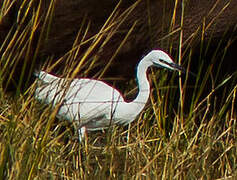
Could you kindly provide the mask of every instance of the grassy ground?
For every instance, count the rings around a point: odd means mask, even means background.
[[[9,95],[3,91],[4,87],[0,88],[0,179],[92,179],[96,178],[106,179],[160,179],[234,179],[237,175],[237,159],[236,92],[237,88],[236,81],[237,75],[235,73],[220,77],[218,69],[221,68],[221,63],[216,64],[215,76],[213,76],[213,68],[216,58],[224,59],[228,46],[228,42],[223,49],[217,47],[209,64],[204,66],[208,45],[201,43],[196,78],[190,77],[184,75],[179,77],[175,72],[172,76],[166,71],[160,71],[152,70],[149,77],[153,84],[152,94],[147,107],[134,123],[126,127],[114,127],[102,132],[96,132],[88,135],[83,143],[79,143],[76,139],[78,134],[74,133],[73,125],[67,122],[59,121],[55,118],[55,110],[36,101],[33,96],[35,84],[31,85],[26,91],[22,92],[18,89],[18,96]],[[70,76],[75,77],[94,48],[103,41],[104,45],[116,31],[119,24],[129,14],[129,10],[119,16],[115,10],[101,30],[90,42],[91,46],[82,57],[79,64],[75,64],[73,56],[80,50],[80,44],[87,43],[86,39],[76,39],[75,44],[66,60],[70,66],[64,68]],[[15,70],[21,50],[26,52],[27,61],[27,48],[30,48],[31,39],[25,39],[27,35],[33,35],[31,29],[38,25],[37,8],[36,13],[32,18],[30,29],[28,25],[22,32],[21,36],[15,32],[17,38],[11,40],[11,44],[1,46],[6,46],[5,54],[1,57],[2,64],[1,77],[10,66],[11,72]],[[183,57],[180,52],[177,57],[187,68],[193,63],[192,50],[187,48]],[[93,57],[87,66],[88,72],[96,63],[97,57]],[[121,47],[133,29],[136,22],[122,42]],[[82,24],[82,29],[90,28],[86,24]],[[85,34],[87,30],[81,30],[78,35]],[[135,81],[131,80],[129,84],[135,87]],[[190,79],[195,79],[194,84],[190,86]],[[50,20],[51,8],[46,19]],[[1,15],[8,8],[2,8]],[[106,39],[102,38],[103,33],[107,34]],[[19,54],[13,54],[17,48]],[[172,24],[169,31],[173,31]],[[103,77],[103,70],[99,74]],[[180,39],[180,48],[183,43]],[[36,50],[34,58],[38,55]],[[11,6],[6,3],[5,7]],[[220,97],[218,92],[223,93]],[[182,30],[179,35],[182,37]],[[50,66],[49,71],[54,67]],[[132,6],[130,10],[136,7]],[[47,23],[44,28],[47,29]]]

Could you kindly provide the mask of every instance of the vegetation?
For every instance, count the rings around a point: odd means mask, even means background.
[[[23,70],[18,82],[15,82],[17,89],[17,95],[5,92],[2,84],[0,92],[0,179],[91,179],[95,178],[106,179],[163,179],[222,179],[233,178],[237,176],[237,140],[236,109],[237,73],[221,75],[221,66],[230,45],[235,39],[231,37],[226,40],[225,35],[211,55],[207,54],[212,40],[206,43],[204,36],[207,25],[203,21],[202,34],[196,72],[197,77],[192,77],[188,74],[177,77],[176,73],[171,74],[166,71],[160,71],[152,70],[149,77],[153,83],[153,87],[151,97],[147,107],[135,122],[126,127],[112,127],[104,132],[94,132],[88,135],[83,143],[78,143],[73,124],[64,121],[60,121],[55,118],[56,110],[35,100],[33,96],[36,83],[26,86],[22,92],[21,87],[24,82],[23,75],[26,71],[27,61],[33,64],[29,70],[33,72],[40,46],[50,28],[54,6],[53,0],[46,15],[36,49],[31,57],[31,46],[35,30],[41,21],[39,8],[34,9],[31,17],[28,11],[19,15],[21,22],[18,27],[13,27],[6,38],[5,42],[0,46],[1,58],[0,81],[10,80],[13,73],[17,68],[18,64],[23,62]],[[49,61],[44,64],[44,68],[50,71],[60,62],[65,60],[67,65],[63,71],[69,77],[75,77],[80,73],[84,75],[95,67],[99,63],[97,55],[92,55],[93,50],[99,51],[110,39],[137,4],[136,3],[121,14],[117,13],[119,5],[115,8],[111,15],[97,34],[89,39],[85,39],[91,23],[83,22],[71,50],[62,58],[53,63]],[[180,48],[175,58],[188,69],[194,61],[192,48],[181,49],[182,45],[182,28],[180,28]],[[136,21],[124,38],[108,65],[95,76],[101,78],[110,65],[136,25]],[[4,0],[0,9],[0,24],[11,5],[8,0]],[[79,63],[75,59],[80,51],[81,46],[86,43],[91,44],[86,52],[82,54]],[[167,36],[170,40],[170,54],[172,47],[172,32],[177,31],[174,27],[174,19],[171,19],[171,25]],[[31,9],[32,4],[25,0],[21,4],[26,9]],[[135,81],[131,80],[128,85],[135,86]],[[87,72],[81,72],[84,68]],[[3,77],[7,73],[9,77]],[[131,93],[127,90],[126,94]]]

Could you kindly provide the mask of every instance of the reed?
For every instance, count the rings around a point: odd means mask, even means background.
[[[233,178],[237,176],[237,152],[236,97],[237,85],[235,84],[237,77],[236,73],[220,77],[221,62],[216,59],[220,57],[223,63],[229,44],[221,45],[221,41],[207,62],[207,54],[211,40],[207,44],[202,36],[195,78],[188,75],[181,75],[177,78],[177,74],[171,76],[167,72],[152,70],[149,77],[153,83],[153,87],[150,102],[138,119],[127,127],[113,127],[103,132],[90,133],[82,143],[77,142],[73,124],[65,121],[58,121],[55,117],[58,107],[54,108],[36,101],[33,96],[36,83],[27,86],[21,91],[26,64],[29,60],[35,65],[37,55],[46,34],[50,31],[50,23],[53,17],[54,4],[53,0],[47,12],[38,44],[35,52],[32,57],[30,51],[33,36],[40,19],[40,3],[27,25],[26,20],[27,13],[22,14],[20,27],[12,28],[4,43],[0,46],[1,58],[0,81],[6,80],[10,82],[11,76],[24,55],[23,69],[19,82],[15,82],[18,92],[16,97],[6,93],[1,85],[0,96],[0,179],[91,179],[96,178],[105,179],[218,179]],[[110,40],[123,22],[140,1],[138,1],[122,13],[118,13],[119,3],[108,18],[104,25],[97,34],[87,40],[86,36],[90,28],[90,22],[83,21],[71,50],[53,64],[49,61],[42,66],[49,71],[53,70],[61,61],[66,61],[67,66],[62,71],[66,77],[75,77],[79,74],[87,75],[100,62],[95,52],[99,52]],[[174,29],[175,18],[171,18],[170,28],[165,40],[169,39],[171,43],[169,49],[172,54],[172,34],[177,31],[180,33],[179,50],[176,55],[178,62],[189,68],[193,62],[193,49],[188,46],[183,50],[182,27]],[[105,72],[113,62],[116,55],[136,26],[136,20],[110,60],[105,69],[98,72],[95,77],[102,78]],[[3,0],[2,8],[0,10],[0,22],[10,5],[7,0]],[[80,62],[76,60],[83,44],[90,44],[86,52],[80,55]],[[22,5],[29,13],[32,5],[29,1],[23,0]],[[209,26],[204,20],[201,34],[203,35]],[[132,79],[129,83],[133,88],[136,82]],[[221,97],[217,95],[220,90],[224,92]],[[176,5],[172,16],[174,17],[176,12]],[[29,70],[33,72],[33,64]],[[213,74],[213,68],[218,70]],[[132,93],[127,89],[126,94]],[[83,73],[82,69],[87,69]],[[3,76],[8,73],[8,77]]]

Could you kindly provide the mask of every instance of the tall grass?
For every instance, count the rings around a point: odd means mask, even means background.
[[[205,44],[204,37],[201,41],[198,65],[196,70],[197,78],[192,78],[188,74],[177,77],[175,73],[170,77],[168,71],[158,71],[152,70],[149,78],[153,83],[153,87],[150,102],[138,119],[127,127],[112,127],[104,132],[95,132],[88,134],[82,143],[78,143],[73,124],[63,121],[59,121],[55,118],[57,109],[38,102],[33,98],[35,83],[30,86],[26,91],[20,93],[20,87],[23,80],[23,74],[20,77],[20,83],[15,85],[18,89],[18,96],[11,96],[4,92],[4,86],[0,90],[0,179],[92,179],[96,178],[105,179],[220,179],[233,178],[237,176],[237,155],[236,140],[237,136],[236,121],[236,72],[225,77],[220,77],[221,63],[216,63],[216,59],[221,56],[223,62],[229,43],[223,48],[218,45],[210,60],[206,61],[209,46]],[[68,66],[64,68],[64,73],[73,78],[82,73],[81,69],[86,68],[88,72],[96,66],[98,62],[98,56],[92,51],[100,51],[115,33],[122,23],[136,6],[136,3],[122,13],[118,13],[119,3],[111,14],[97,35],[89,39],[85,38],[90,28],[90,23],[83,21],[71,50],[53,64],[45,64],[44,68],[50,71],[62,61],[66,61]],[[26,26],[12,28],[1,47],[2,54],[1,61],[1,80],[6,79],[10,82],[11,76],[15,70],[20,59],[26,63],[30,60],[34,64],[41,44],[44,39],[45,32],[49,31],[54,7],[53,2],[49,8],[43,24],[43,31],[33,59],[30,55],[31,41],[34,31],[39,22],[40,3]],[[183,52],[182,45],[182,26],[178,31],[180,35],[180,48],[177,55],[179,62],[189,68],[193,62],[192,55],[194,50],[188,47]],[[137,25],[135,21],[112,57],[105,70],[101,70],[95,77],[101,78],[112,62],[122,46]],[[178,30],[173,27],[175,18],[172,17],[167,38],[171,40],[170,52],[172,48],[172,34]],[[82,45],[89,42],[89,48],[81,57],[80,62],[76,61]],[[4,0],[3,6],[0,13],[0,21],[9,4]],[[27,1],[23,1],[21,6],[32,7]],[[217,93],[221,89],[224,93],[221,100]],[[201,28],[204,35],[206,26],[204,22]],[[217,73],[213,74],[213,66],[217,67]],[[3,76],[7,71],[11,75],[7,78]],[[131,80],[130,84],[135,87],[135,81]],[[194,79],[194,83],[190,85],[190,79]],[[173,17],[175,16],[176,9],[174,8]],[[26,52],[24,57],[22,52]]]

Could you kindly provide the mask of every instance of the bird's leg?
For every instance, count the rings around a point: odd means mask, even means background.
[[[86,132],[86,128],[87,127],[83,126],[82,127],[78,129],[79,142],[83,142],[82,141],[85,137]]]

